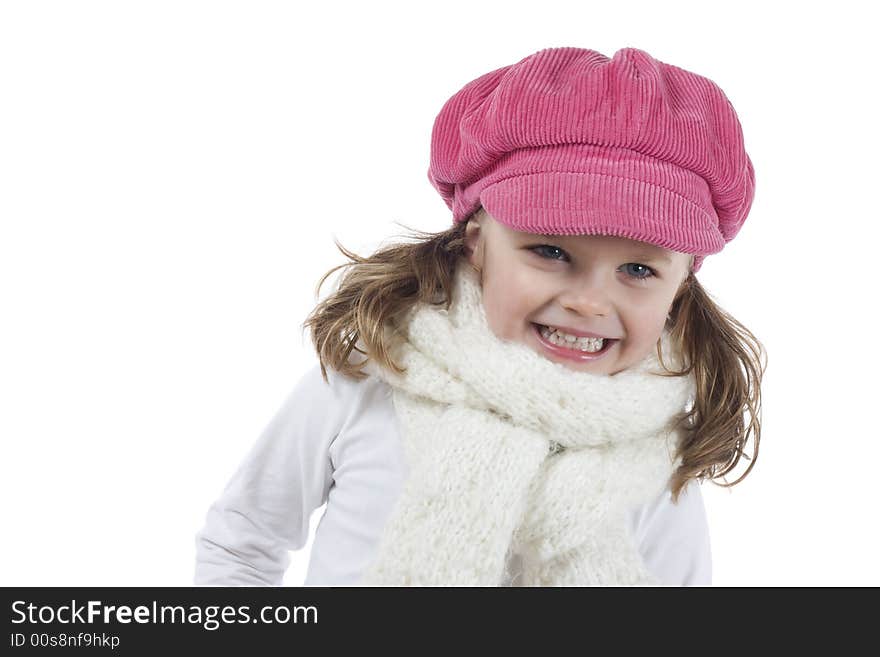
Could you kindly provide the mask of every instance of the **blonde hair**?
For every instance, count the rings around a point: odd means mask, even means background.
[[[693,406],[680,414],[674,426],[682,437],[676,452],[682,461],[669,482],[674,504],[690,479],[708,479],[720,487],[733,487],[747,476],[756,463],[761,430],[761,382],[766,366],[766,349],[749,330],[714,302],[691,271],[682,283],[673,302],[667,325],[673,344],[679,348],[686,369],[670,371],[663,362],[659,339],[657,355],[668,376],[694,375],[697,389]],[[466,257],[465,220],[436,234],[410,229],[416,241],[389,245],[364,258],[347,250],[335,240],[337,248],[350,260],[327,271],[316,284],[316,298],[327,277],[341,268],[350,267],[328,297],[318,303],[301,327],[310,329],[325,382],[328,367],[354,379],[366,378],[363,367],[369,359],[397,373],[405,372],[390,357],[396,335],[385,328],[418,302],[450,307],[453,276],[460,259]],[[742,457],[750,462],[744,473],[732,483],[717,483],[736,467]],[[751,458],[744,451],[750,435],[753,443]],[[353,350],[364,356],[355,362],[351,358]]]

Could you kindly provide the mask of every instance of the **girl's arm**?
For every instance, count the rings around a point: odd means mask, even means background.
[[[684,586],[711,586],[712,568],[709,529],[699,482],[693,479],[682,492],[677,504],[673,504],[668,490],[653,503],[640,511],[637,518],[637,534],[640,538],[640,552],[648,569],[663,585]]]
[[[332,479],[332,471],[328,449],[343,422],[342,411],[332,387],[322,380],[319,365],[315,366],[302,377],[238,468],[218,499],[209,508],[204,526],[196,535],[196,563],[194,583],[198,585],[280,585],[289,564],[289,550],[299,550],[305,545],[309,534],[309,522],[312,512],[326,502]]]

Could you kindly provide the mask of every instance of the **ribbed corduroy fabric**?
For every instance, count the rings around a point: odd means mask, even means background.
[[[621,48],[610,58],[594,50],[568,47],[546,49],[471,81],[447,101],[434,122],[428,177],[453,213],[453,222],[465,221],[481,204],[493,218],[518,231],[552,234],[602,234],[624,237],[695,255],[693,270],[698,271],[705,256],[718,252],[738,233],[751,209],[755,180],[752,162],[746,152],[740,121],[723,91],[710,79],[657,60],[641,49]]]

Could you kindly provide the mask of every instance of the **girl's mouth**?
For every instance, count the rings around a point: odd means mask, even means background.
[[[581,362],[593,361],[603,357],[620,340],[607,338],[603,340],[602,347],[597,351],[593,352],[584,350],[580,348],[577,342],[567,342],[564,344],[557,344],[551,341],[544,334],[548,327],[533,323],[533,329],[539,342],[547,353],[555,358],[559,358]]]

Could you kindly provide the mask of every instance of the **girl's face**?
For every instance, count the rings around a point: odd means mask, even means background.
[[[466,226],[466,239],[471,264],[481,271],[482,296],[489,326],[499,339],[525,344],[540,354],[573,370],[614,375],[640,362],[653,350],[663,330],[675,296],[690,267],[692,256],[635,240],[602,235],[541,235],[513,230],[481,210]],[[562,347],[540,335],[538,326],[548,326],[617,339],[606,343],[597,358],[566,341]]]

